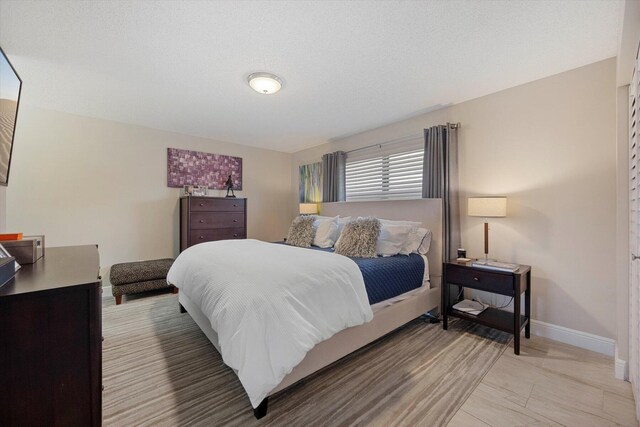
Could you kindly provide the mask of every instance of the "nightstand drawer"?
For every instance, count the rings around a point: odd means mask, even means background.
[[[513,296],[514,292],[514,283],[512,275],[506,275],[485,271],[478,269],[470,269],[462,267],[458,267],[451,265],[446,265],[446,279],[448,283],[460,285],[462,286],[504,295]]]

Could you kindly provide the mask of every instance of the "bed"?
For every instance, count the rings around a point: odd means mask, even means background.
[[[321,214],[327,216],[374,216],[387,219],[418,221],[432,232],[431,246],[423,262],[424,270],[414,267],[413,276],[423,275],[420,285],[398,291],[402,283],[369,285],[363,301],[367,308],[359,311],[354,309],[349,318],[354,326],[347,327],[310,346],[283,378],[271,383],[258,399],[256,393],[246,385],[247,375],[243,384],[251,400],[256,419],[266,415],[269,397],[358,349],[370,343],[428,311],[439,309],[441,297],[442,251],[442,199],[422,199],[418,200],[366,202],[349,202],[323,203],[320,208]],[[230,339],[238,337],[220,336],[212,326],[217,324],[212,317],[200,297],[189,297],[188,292],[179,292],[180,312],[188,312],[217,350],[226,358],[221,349],[221,342],[228,343]],[[264,245],[271,245],[269,251],[282,253],[281,257],[294,256],[315,257],[319,263],[337,255],[311,249],[293,248],[289,246],[254,242],[250,243],[265,251]],[[362,303],[364,297],[356,291],[341,295],[339,301],[351,301],[349,307],[339,308],[345,311]],[[392,269],[402,265],[391,260],[385,260],[389,281],[396,276]],[[251,366],[253,353],[235,356]],[[289,356],[272,351],[267,357],[275,358]],[[192,280],[185,276],[174,276],[173,282]],[[359,266],[363,278],[366,274],[367,265]],[[249,377],[256,377],[269,368],[254,372]],[[181,289],[186,283],[170,283]],[[419,265],[415,255],[413,260],[407,262]],[[229,243],[228,248],[233,254],[233,245]],[[252,316],[268,315],[250,312]],[[241,317],[234,322],[245,320]],[[227,365],[235,367],[226,360]],[[282,337],[273,337],[276,341]]]

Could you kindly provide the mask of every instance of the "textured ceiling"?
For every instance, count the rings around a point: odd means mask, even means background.
[[[623,4],[618,1],[450,1],[266,2],[250,1],[210,2],[178,1],[59,2],[0,1],[0,42],[23,79],[24,102],[47,108],[232,142],[291,152],[415,115],[441,105],[456,103],[615,56]],[[281,76],[285,85],[279,93],[269,96],[257,94],[246,84],[246,76],[255,71],[269,71]]]

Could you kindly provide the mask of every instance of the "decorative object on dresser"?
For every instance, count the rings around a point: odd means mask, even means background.
[[[238,157],[172,148],[168,148],[167,167],[167,183],[168,187],[173,187],[182,188],[186,185],[201,186],[206,186],[210,189],[221,190],[225,190],[228,176],[231,175],[234,189],[238,190],[242,190],[242,158]]]
[[[474,197],[468,199],[468,216],[482,217],[485,218],[484,227],[484,245],[485,263],[489,261],[488,257],[489,247],[488,238],[489,228],[487,218],[494,217],[505,217],[507,209],[507,201],[506,197]],[[482,260],[478,260],[479,263]]]
[[[232,177],[233,176],[229,175],[227,181],[225,182],[226,188],[226,196],[224,197],[231,198],[236,198],[235,194],[233,190],[233,182]]]
[[[234,239],[245,239],[247,235],[246,216],[247,198],[197,197],[191,197],[181,197],[180,202],[180,252],[196,244],[211,241]]]
[[[36,262],[45,255],[45,242],[44,235],[37,236],[24,236],[24,238],[19,240],[13,240],[3,241],[2,244],[11,255],[15,257],[17,262],[21,264],[32,264]]]
[[[116,305],[121,304],[123,295],[136,294],[158,289],[171,288],[173,293],[178,293],[178,289],[168,284],[166,280],[167,274],[174,261],[171,257],[163,259],[114,264],[111,268],[110,275],[110,281],[112,285],[112,294],[116,301]]]
[[[195,196],[207,196],[208,192],[208,190],[207,186],[201,185],[197,185],[193,190],[192,195]]]
[[[0,241],[19,240],[23,239],[23,233],[3,233],[5,234],[0,234]]]
[[[33,426],[47,425],[100,426],[102,405],[102,365],[101,282],[99,275],[99,257],[97,245],[50,248],[47,252],[47,257],[36,263],[23,266],[14,279],[0,289],[0,364],[2,371],[0,378],[0,426],[24,425]]]
[[[454,260],[444,263],[443,269],[444,274],[443,281],[442,303],[443,329],[448,329],[448,317],[452,316],[461,318],[500,330],[510,333],[514,335],[514,352],[517,356],[520,351],[520,332],[524,327],[526,339],[530,337],[531,267],[526,265],[520,265],[515,272],[490,271],[484,268],[473,267],[472,262],[459,262]],[[499,308],[489,307],[476,316],[455,310],[446,302],[450,301],[449,289],[450,285],[455,285],[511,297],[514,304],[513,313]],[[521,293],[525,293],[525,300],[524,315],[521,314]]]

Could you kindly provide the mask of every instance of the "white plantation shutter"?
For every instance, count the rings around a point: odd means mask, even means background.
[[[421,198],[422,192],[422,180],[424,149],[424,141],[418,137],[410,140],[391,144],[380,145],[348,153],[346,161],[346,201],[393,199],[412,199]]]

